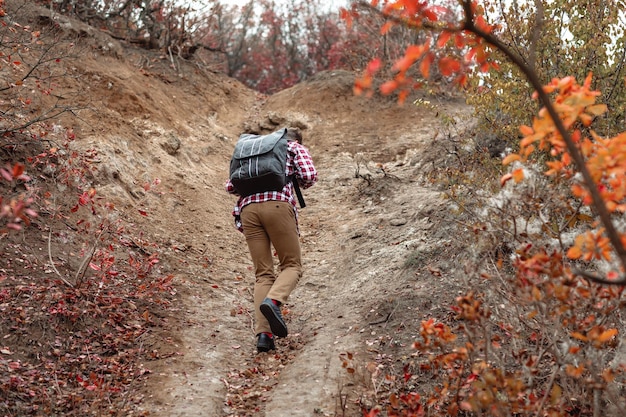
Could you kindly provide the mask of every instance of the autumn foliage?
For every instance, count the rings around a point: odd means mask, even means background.
[[[615,132],[616,109],[606,105],[594,84],[610,80],[618,93],[624,81],[601,74],[552,74],[502,40],[507,29],[490,23],[487,5],[494,2],[408,0],[355,2],[337,15],[321,12],[316,2],[302,2],[289,9],[278,9],[269,0],[252,3],[241,9],[231,9],[211,1],[204,15],[174,2],[114,1],[38,1],[42,4],[106,30],[114,37],[155,50],[175,68],[179,60],[195,60],[209,69],[218,68],[266,94],[286,88],[321,70],[339,68],[363,71],[354,88],[357,94],[395,94],[403,104],[413,90],[433,81],[486,92],[496,98],[507,84],[489,80],[489,73],[521,74],[529,85],[515,90],[538,109],[532,121],[514,129],[522,137],[503,159],[506,171],[499,176],[500,196],[511,204],[486,208],[461,235],[473,234],[491,245],[479,255],[468,286],[474,289],[454,299],[450,316],[422,320],[410,362],[371,370],[371,379],[384,378],[391,393],[372,407],[363,407],[364,416],[446,416],[469,415],[516,416],[583,416],[614,415],[624,408],[623,293],[626,276],[626,237],[621,220],[626,209],[626,132]],[[0,146],[4,156],[0,172],[0,228],[3,257],[0,263],[0,368],[0,413],[11,415],[70,415],[125,414],[133,399],[125,397],[130,388],[150,371],[137,363],[160,355],[143,344],[158,324],[155,314],[166,308],[175,292],[171,277],[159,270],[159,248],[136,231],[124,213],[102,197],[92,182],[94,151],[76,151],[74,131],[55,122],[60,116],[75,110],[60,90],[65,73],[60,64],[80,55],[73,42],[65,40],[54,23],[38,28],[23,26],[9,18],[21,10],[0,0],[0,111]],[[600,43],[608,34],[598,33],[586,55],[591,66]],[[42,251],[32,253],[20,238],[27,235]],[[607,3],[596,14],[616,17],[616,11]],[[345,369],[354,373],[352,354],[342,357]],[[145,185],[145,192],[158,192],[157,180]],[[577,1],[574,6],[587,10],[585,1]]]
[[[95,150],[78,150],[75,146],[76,133],[62,125],[63,115],[78,109],[72,99],[80,92],[67,88],[69,76],[66,65],[74,58],[74,45],[57,25],[43,24],[39,27],[21,25],[14,16],[30,11],[26,3],[0,1],[0,151],[3,155],[0,170],[0,349],[0,414],[9,416],[40,415],[127,415],[135,399],[128,389],[150,373],[138,362],[158,356],[158,351],[145,349],[150,343],[149,333],[156,328],[154,312],[166,310],[174,293],[171,276],[160,272],[158,247],[145,239],[134,227],[130,219],[99,194],[93,183]],[[158,182],[145,185],[146,192],[153,192]]]
[[[500,250],[479,256],[489,263],[477,268],[471,292],[458,297],[451,310],[456,314],[452,320],[423,320],[419,340],[414,343],[417,358],[400,369],[388,366],[386,380],[394,384],[389,397],[379,399],[380,406],[364,409],[364,416],[489,415],[495,416],[532,415],[536,416],[617,415],[625,406],[619,387],[624,383],[626,367],[620,343],[624,328],[621,315],[626,268],[625,255],[626,236],[619,221],[626,207],[623,176],[626,169],[624,133],[602,138],[593,125],[611,109],[597,101],[602,93],[593,89],[593,74],[589,73],[581,85],[573,76],[554,78],[544,84],[526,56],[521,56],[499,38],[499,26],[489,24],[480,1],[465,0],[446,8],[439,2],[405,1],[361,2],[342,13],[348,23],[359,18],[359,9],[374,10],[389,19],[382,32],[398,24],[430,35],[424,42],[407,47],[405,55],[391,64],[392,79],[380,84],[381,94],[398,93],[399,102],[404,102],[411,90],[421,84],[414,75],[429,78],[433,67],[462,87],[469,84],[469,75],[498,71],[502,58],[511,63],[525,76],[541,108],[531,125],[520,127],[521,138],[518,150],[505,156],[503,162],[512,168],[501,177],[500,184],[511,204],[487,212],[508,218],[517,214],[501,211],[509,207],[534,207],[542,213],[518,211],[518,217],[498,223],[514,239],[494,241],[494,218],[473,219],[475,235],[485,234],[492,244],[502,245]],[[355,92],[371,94],[379,71],[388,65],[378,58],[371,61],[355,86]],[[532,223],[539,224],[544,233],[533,232]],[[449,53],[441,49],[451,45],[456,51]],[[552,187],[544,193],[535,191],[543,186]],[[530,200],[515,204],[514,198]],[[381,374],[378,366],[372,378]],[[527,225],[520,231],[518,223]]]

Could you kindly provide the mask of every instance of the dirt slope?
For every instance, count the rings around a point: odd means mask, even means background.
[[[373,356],[391,354],[401,357],[410,354],[410,339],[416,335],[420,319],[440,307],[437,301],[456,291],[453,285],[428,272],[431,268],[456,268],[456,255],[449,252],[449,232],[435,220],[447,209],[438,191],[425,182],[421,171],[432,158],[438,136],[449,130],[437,115],[456,120],[458,131],[467,123],[469,111],[462,102],[445,96],[424,97],[430,105],[398,107],[392,99],[354,97],[352,93],[353,74],[341,71],[328,72],[270,97],[263,97],[222,75],[201,70],[191,63],[177,62],[177,68],[165,57],[131,49],[99,33],[87,36],[87,53],[76,63],[90,106],[77,118],[64,121],[74,125],[80,149],[97,148],[99,155],[96,177],[98,191],[135,216],[140,229],[163,249],[163,269],[175,275],[179,302],[162,321],[169,334],[149,347],[157,358],[144,364],[152,372],[141,408],[155,416],[287,416],[343,415],[343,404],[353,413],[360,388],[341,366],[340,353],[353,352],[366,363]],[[300,213],[305,275],[286,307],[290,336],[278,342],[277,353],[256,355],[251,312],[253,275],[243,236],[234,229],[230,213],[235,200],[223,190],[229,158],[237,136],[246,126],[269,130],[289,125],[300,127],[320,173],[319,183],[305,193],[307,207]],[[144,194],[141,184],[160,178],[159,194]],[[73,31],[92,31],[75,23],[69,24]],[[147,210],[147,217],[136,214],[138,206]]]
[[[231,150],[241,124],[232,128],[216,122],[212,129],[226,132],[212,165],[203,158],[188,165],[189,171],[179,166],[183,180],[176,180],[175,190],[184,202],[177,209],[183,219],[183,232],[169,235],[186,246],[184,266],[176,265],[185,293],[185,315],[179,336],[182,355],[151,366],[160,369],[155,387],[159,387],[144,407],[162,416],[250,415],[287,416],[335,415],[340,412],[340,394],[346,395],[347,374],[341,366],[340,353],[359,352],[378,343],[376,326],[369,326],[400,307],[397,317],[407,327],[416,327],[419,319],[413,315],[414,302],[405,300],[409,296],[423,301],[447,289],[434,289],[418,279],[419,268],[402,268],[408,256],[416,251],[444,253],[442,236],[432,234],[432,211],[443,210],[440,193],[423,185],[420,172],[421,152],[430,145],[439,128],[436,111],[460,117],[468,111],[457,102],[445,100],[433,110],[408,106],[399,109],[393,101],[381,99],[372,101],[352,96],[353,74],[338,71],[327,73],[264,100],[250,101],[244,90],[237,94],[246,99],[238,116],[245,125],[270,129],[285,125],[300,126],[320,173],[320,182],[305,193],[308,207],[300,212],[306,273],[287,307],[291,336],[280,341],[277,355],[255,355],[251,316],[251,288],[253,280],[244,239],[231,225],[230,209],[235,200],[221,191]],[[190,122],[180,121],[191,129],[188,138],[181,145],[181,152],[202,155],[204,127],[194,128]],[[204,259],[190,256],[200,252],[209,256],[212,265],[207,269],[198,264]],[[159,233],[167,236],[166,226]]]

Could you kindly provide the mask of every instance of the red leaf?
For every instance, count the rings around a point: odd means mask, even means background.
[[[435,12],[431,9],[427,9],[423,11],[423,16],[432,22],[434,22],[438,21],[438,17]]]
[[[12,172],[13,170],[13,176],[14,178],[18,177],[23,174],[24,170],[24,165],[19,163],[16,163],[13,167]]]
[[[445,46],[451,37],[452,34],[453,33],[444,31],[444,32],[441,33],[438,39],[436,44],[438,48],[441,48]]]
[[[148,215],[146,211],[139,209],[138,208],[138,212],[143,216],[147,216]]]
[[[461,49],[465,46],[466,42],[466,41],[462,34],[461,33],[457,33],[455,37],[455,45],[457,49]]]
[[[458,84],[463,87],[467,85],[468,80],[468,76],[466,74],[462,74],[458,76],[456,80],[457,84]]]
[[[346,26],[347,26],[349,30],[352,26],[353,22],[353,18],[351,13],[347,10],[345,8],[341,8],[340,11],[340,18],[346,22]]]
[[[366,72],[371,75],[377,72],[381,67],[381,61],[378,57],[369,62],[366,69]]]
[[[461,65],[459,61],[453,58],[449,57],[443,57],[439,62],[439,69],[442,74],[447,77],[451,76],[451,75],[460,71]]]
[[[487,33],[491,33],[493,31],[493,27],[487,24],[483,16],[477,16],[475,21],[475,25],[481,30]]]
[[[412,45],[408,47],[407,48],[405,55],[405,57],[409,58],[410,60],[415,61],[422,57],[428,50],[428,45],[426,44],[422,44],[424,45]]]

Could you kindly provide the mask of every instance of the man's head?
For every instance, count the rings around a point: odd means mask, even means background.
[[[302,136],[299,130],[292,128],[288,128],[286,134],[286,136],[287,140],[291,141],[295,141],[299,143],[300,144],[302,144]]]

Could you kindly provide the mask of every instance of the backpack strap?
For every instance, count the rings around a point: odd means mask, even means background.
[[[306,206],[304,199],[300,189],[296,175],[295,174],[289,177],[291,182],[292,182],[296,195],[300,206],[300,208],[305,208]]]

